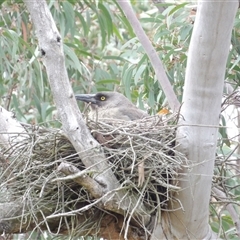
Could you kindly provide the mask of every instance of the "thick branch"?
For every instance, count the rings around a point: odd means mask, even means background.
[[[102,200],[106,209],[110,210],[114,210],[113,206],[113,202],[118,202],[120,209],[131,211],[137,205],[137,199],[126,197],[124,192],[122,191],[115,192],[114,189],[121,189],[117,180],[110,168],[100,145],[91,135],[83,120],[82,116],[77,105],[72,89],[69,82],[66,69],[61,37],[57,29],[47,5],[44,0],[34,0],[36,1],[24,0],[31,15],[32,20],[36,29],[36,34],[38,38],[41,51],[43,58],[44,64],[46,68],[50,84],[54,99],[62,124],[64,132],[78,153],[85,166],[95,173],[95,180],[104,188],[105,194],[111,191],[113,192],[112,196],[107,195],[107,197]],[[142,218],[144,218],[145,223],[149,222],[150,216],[146,212],[145,207],[140,204],[135,211]]]
[[[198,8],[190,45],[189,50],[183,99],[183,103],[180,113],[183,118],[181,122],[184,126],[178,128],[179,150],[187,156],[189,167],[182,170],[182,174],[179,183],[182,190],[177,196],[182,205],[175,201],[172,206],[174,209],[181,208],[170,216],[172,225],[176,235],[179,239],[192,238],[196,238],[203,239],[207,234],[209,230],[208,224],[209,204],[215,156],[218,134],[218,129],[207,126],[215,126],[219,124],[219,118],[222,98],[226,64],[229,52],[232,29],[238,5],[238,1],[199,1]],[[201,209],[201,214],[198,210]]]
[[[38,38],[41,51],[43,58],[44,64],[46,68],[53,96],[62,124],[64,132],[78,153],[82,161],[86,167],[95,166],[91,168],[98,173],[97,180],[106,187],[106,191],[114,189],[118,186],[117,180],[109,169],[108,165],[100,145],[91,135],[85,124],[76,102],[72,89],[70,85],[67,73],[65,66],[65,62],[61,37],[57,29],[51,14],[45,1],[46,0],[36,1],[31,1],[25,0],[26,4],[29,11],[36,30],[36,34]]]
[[[20,142],[26,138],[27,136],[25,130],[21,125],[14,117],[13,113],[9,112],[0,106],[0,145],[5,148],[8,148],[15,144],[15,143]]]
[[[62,180],[60,181],[71,179],[75,182],[82,186],[86,188],[89,193],[95,198],[99,198],[103,196],[103,194],[104,190],[100,184],[93,179],[86,174],[88,173],[83,173],[83,171],[81,171],[76,167],[69,163],[63,162],[65,163],[61,163],[57,169],[57,170],[62,172],[69,177],[61,178],[62,179],[57,178],[56,181]]]

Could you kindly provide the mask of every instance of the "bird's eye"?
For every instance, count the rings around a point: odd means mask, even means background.
[[[102,101],[106,100],[106,97],[105,96],[101,96],[100,100]]]

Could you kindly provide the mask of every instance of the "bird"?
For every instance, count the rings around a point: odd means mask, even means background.
[[[112,92],[102,91],[104,92],[99,92],[95,94],[76,94],[75,96],[76,100],[82,101],[90,104],[91,110],[88,116],[91,120],[102,119],[114,119],[128,121],[132,121],[144,118],[150,116],[146,112],[138,108],[129,100],[122,94],[117,92]],[[145,180],[144,161],[141,161],[138,165],[138,186],[142,186],[142,185]]]
[[[89,114],[89,118],[93,120],[96,120],[96,118],[101,119],[116,119],[128,121],[131,121],[144,118],[145,117],[149,116],[146,112],[138,108],[122,94],[117,92],[99,92],[95,94],[78,94],[74,96],[78,100],[89,103],[91,107],[91,110]]]

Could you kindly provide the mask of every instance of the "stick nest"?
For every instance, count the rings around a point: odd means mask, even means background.
[[[24,203],[24,212],[19,213],[22,222],[22,227],[27,229],[33,222],[36,227],[43,225],[51,232],[58,233],[64,230],[71,231],[72,235],[88,235],[98,231],[101,226],[101,219],[110,213],[102,208],[86,189],[71,179],[64,179],[65,175],[57,169],[62,162],[70,163],[81,171],[86,169],[72,145],[59,129],[49,129],[33,126],[26,126],[27,134],[25,140],[4,151],[0,158],[1,185],[0,194],[1,203],[15,201]],[[147,207],[148,213],[153,215],[158,211],[164,210],[167,203],[171,198],[171,192],[180,191],[176,179],[178,172],[186,161],[181,153],[176,150],[176,130],[177,116],[171,116],[164,121],[159,116],[132,122],[92,121],[87,119],[86,122],[92,134],[101,144],[110,167],[123,188],[127,189],[128,194],[136,194],[143,205]],[[138,165],[144,161],[145,180],[142,186],[138,186]],[[91,172],[88,172],[88,176],[92,177]]]
[[[17,143],[11,148],[5,151],[1,159],[1,179],[3,183],[0,194],[2,194],[4,188],[8,188],[9,198],[5,195],[4,200],[11,201],[21,199],[26,202],[25,207],[26,216],[31,216],[39,224],[39,218],[44,220],[48,214],[58,214],[65,212],[65,217],[70,212],[77,209],[81,212],[81,206],[86,206],[90,204],[99,209],[99,207],[93,204],[94,200],[86,190],[72,180],[57,181],[65,175],[57,170],[60,163],[65,162],[70,163],[82,171],[85,167],[72,145],[59,129],[49,129],[33,126],[27,126],[26,129],[28,133],[24,141]],[[169,192],[174,191],[178,189],[173,180],[182,164],[182,155],[175,150],[175,144],[176,116],[172,116],[163,122],[159,117],[152,117],[148,119],[132,122],[98,122],[87,120],[87,124],[92,134],[101,144],[109,163],[109,165],[122,186],[128,189],[129,193],[137,194],[143,204],[147,206],[150,214],[163,207],[170,197]],[[138,186],[138,165],[144,161],[145,177],[145,181],[141,187]],[[90,226],[96,228],[96,219],[90,217],[81,228],[88,230]],[[105,210],[101,212],[105,215]]]

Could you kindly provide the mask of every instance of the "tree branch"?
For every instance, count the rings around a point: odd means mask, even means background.
[[[236,230],[237,234],[239,237],[240,239],[240,223],[239,216],[235,209],[234,210],[234,206],[230,203],[226,205],[226,208],[227,210],[231,216],[235,226],[236,226]],[[228,199],[227,198],[224,192],[223,192],[215,187],[212,190],[217,196],[218,197],[222,200]]]
[[[5,148],[9,148],[15,144],[15,143],[23,141],[27,136],[25,130],[18,121],[14,118],[14,114],[13,113],[6,110],[0,106],[0,145]]]
[[[137,201],[134,197],[125,196],[126,193],[122,190],[114,191],[116,189],[121,189],[120,184],[119,184],[108,163],[100,144],[92,137],[89,130],[86,126],[78,107],[71,87],[68,78],[67,72],[65,66],[65,62],[61,37],[54,22],[45,0],[25,0],[25,2],[29,11],[36,30],[36,34],[38,39],[43,61],[46,68],[49,81],[54,99],[62,124],[63,129],[66,135],[78,153],[84,165],[94,173],[95,179],[102,187],[104,190],[105,198],[102,198],[102,202],[105,208],[106,209],[114,211],[116,203],[118,203],[118,208],[124,212],[126,209],[130,211],[136,206]],[[147,224],[150,220],[150,216],[147,212],[144,206],[140,203],[135,212],[135,217],[144,219],[143,222]],[[112,191],[110,196],[105,194]]]
[[[176,196],[182,204],[182,208],[170,215],[172,226],[178,239],[193,238],[204,239],[209,231],[208,220],[212,179],[217,146],[218,132],[218,128],[207,127],[207,124],[211,126],[218,126],[221,109],[221,105],[226,66],[231,40],[231,35],[238,4],[236,1],[229,2],[225,1],[199,1],[193,31],[189,48],[183,99],[183,103],[180,113],[183,119],[179,122],[185,126],[178,127],[177,135],[179,146],[177,149],[184,154],[188,160],[185,164],[190,166],[183,169],[179,173],[180,178],[179,185],[182,189]],[[179,206],[179,203],[173,201],[171,207],[176,210]],[[201,214],[198,210],[201,209]]]
[[[133,29],[135,33],[146,52],[153,67],[156,74],[158,80],[165,94],[170,106],[171,107],[173,111],[178,111],[180,104],[165,72],[163,65],[156,51],[153,47],[149,39],[141,26],[141,25],[134,12],[128,0],[123,1],[121,0],[117,0],[118,3],[122,9]]]
[[[158,10],[161,14],[166,8],[166,6],[163,6],[160,4],[165,3],[165,0],[152,0],[152,1],[158,9]]]
[[[100,145],[91,135],[85,124],[76,102],[72,89],[70,85],[66,69],[61,36],[58,31],[51,14],[45,1],[44,0],[36,1],[25,0],[25,2],[30,13],[35,29],[43,59],[43,62],[46,68],[53,96],[64,131],[66,135],[78,153],[82,161],[86,167],[95,166],[91,169],[97,172],[96,180],[104,186],[107,191],[114,189],[119,186],[115,177],[111,171],[106,160]]]
[[[96,181],[87,175],[88,174],[83,172],[85,171],[81,171],[76,167],[69,163],[65,162],[63,163],[62,163],[58,166],[57,171],[60,171],[64,173],[64,174],[68,176],[64,178],[58,178],[52,181],[61,181],[71,179],[75,182],[82,186],[86,188],[89,193],[95,198],[99,198],[103,196],[104,190],[100,184]]]

